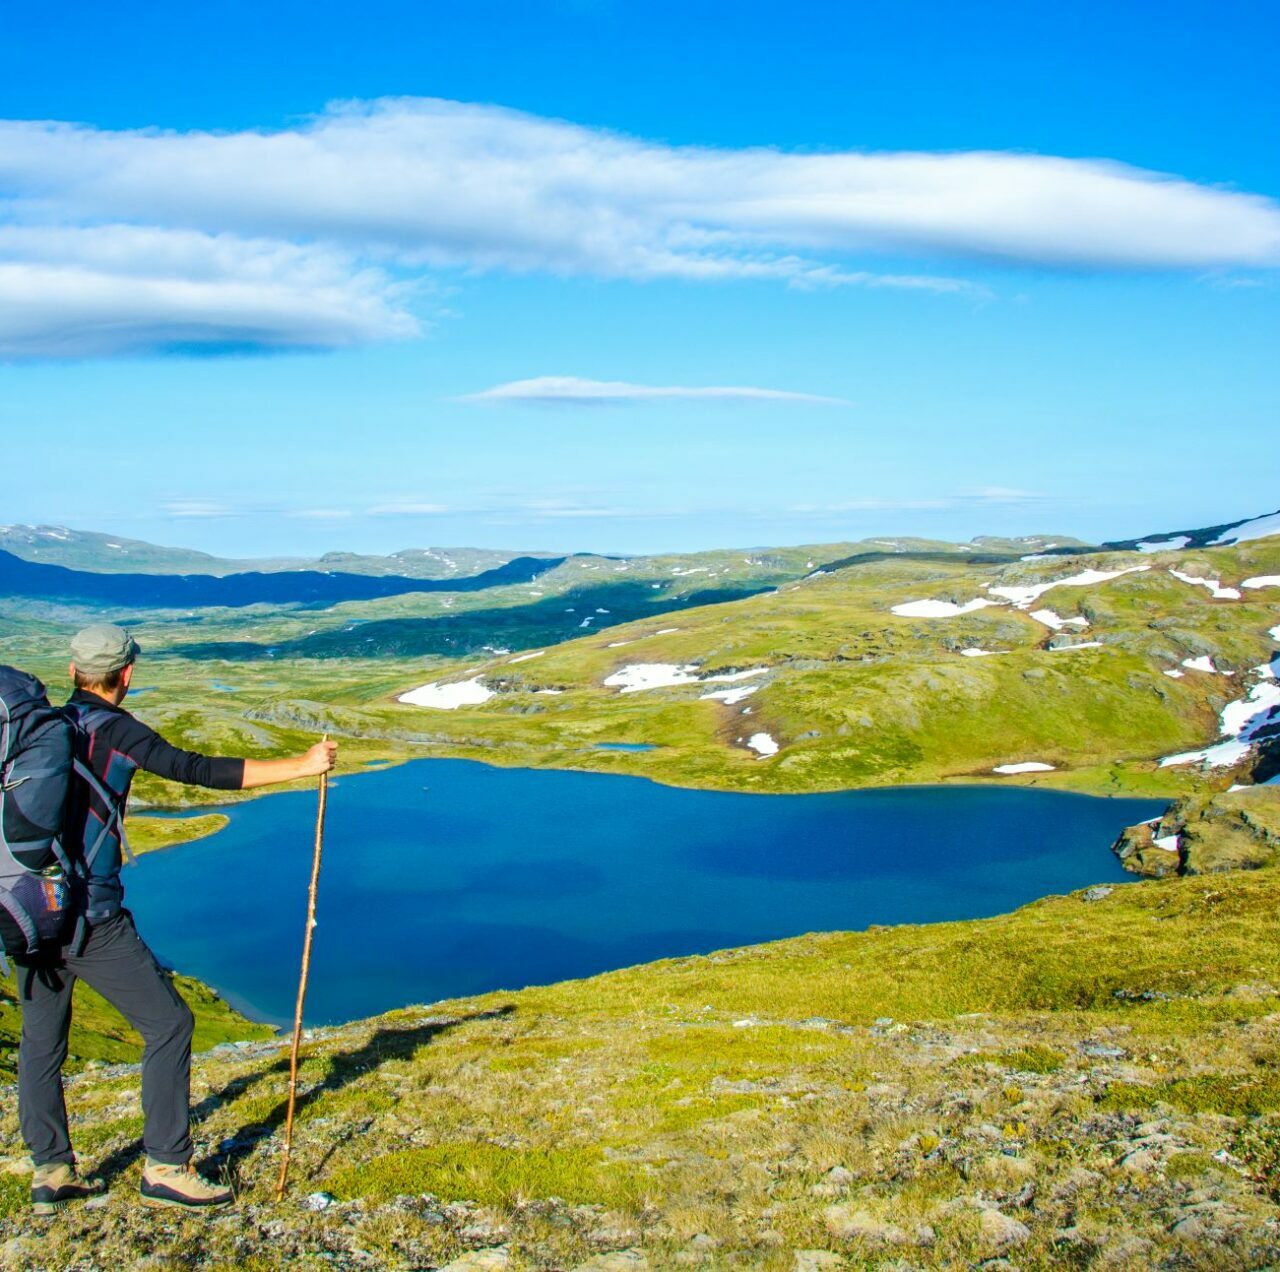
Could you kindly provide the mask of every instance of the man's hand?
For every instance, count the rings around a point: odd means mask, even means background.
[[[302,771],[305,776],[318,776],[332,771],[335,767],[338,749],[338,743],[327,739],[313,745],[301,758],[304,767]]]

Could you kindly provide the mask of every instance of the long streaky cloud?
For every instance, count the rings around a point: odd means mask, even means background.
[[[852,404],[844,399],[807,393],[748,386],[653,386],[620,381],[605,381],[575,377],[545,376],[501,384],[458,399],[475,403],[604,406],[651,401],[671,400],[782,403],[847,406]]]
[[[80,356],[188,346],[337,347],[416,335],[411,286],[437,270],[488,270],[700,283],[755,279],[805,289],[857,287],[982,296],[985,288],[963,274],[976,264],[1120,271],[1266,269],[1280,263],[1280,205],[1270,199],[1106,161],[1013,153],[810,153],[665,145],[486,105],[401,98],[338,104],[295,128],[241,132],[113,131],[60,122],[0,121],[0,357]]]

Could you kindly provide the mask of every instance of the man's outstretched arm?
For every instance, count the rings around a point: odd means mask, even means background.
[[[326,740],[316,744],[300,756],[263,760],[245,758],[241,790],[284,782],[330,772],[335,765],[338,747],[336,742]]]

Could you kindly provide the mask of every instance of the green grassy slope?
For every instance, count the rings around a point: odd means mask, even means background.
[[[997,765],[1037,760],[1055,771],[1007,778],[1093,792],[1185,794],[1220,781],[1188,770],[1158,769],[1157,757],[1212,740],[1222,705],[1246,691],[1247,675],[1276,649],[1268,631],[1280,618],[1275,589],[1249,590],[1241,600],[1221,600],[1170,575],[1170,568],[1236,585],[1245,577],[1280,572],[1280,538],[1180,554],[1110,553],[1020,561],[999,544],[966,553],[954,546],[905,541],[616,562],[577,557],[532,584],[479,594],[404,597],[322,610],[151,612],[134,618],[147,649],[130,707],[180,740],[215,750],[273,755],[300,748],[326,727],[345,740],[344,759],[354,764],[418,754],[462,755],[507,764],[568,766],[637,773],[665,782],[760,791],[803,791],[877,784],[988,779]],[[1113,570],[1137,565],[1148,569],[1086,587],[1055,588],[1035,603],[1091,625],[1055,633],[1023,611],[1003,604],[948,618],[901,617],[891,607],[922,598],[967,603],[995,587],[1025,585],[1094,568]],[[10,604],[0,655],[60,681],[66,678],[59,649],[86,611]],[[753,694],[732,705],[700,696],[729,682],[620,693],[602,682],[622,666],[639,662],[693,665],[701,676],[764,667]],[[396,703],[397,694],[425,681],[475,676],[499,692],[482,706],[436,712]],[[745,743],[757,731],[776,739],[780,753],[762,760]],[[1184,670],[1182,659],[1205,655],[1234,677]],[[652,743],[649,753],[596,750],[599,741]],[[138,792],[147,801],[188,799],[144,781]],[[767,586],[767,591],[710,605],[699,599]],[[808,566],[842,553],[849,564],[822,574]],[[535,659],[510,661],[535,647],[547,651]],[[1054,646],[1089,641],[1100,646],[1073,650]],[[1001,652],[966,658],[967,647]]]
[[[89,1062],[134,1063],[141,1058],[141,1041],[120,1015],[95,992],[81,982],[75,992],[68,1072],[78,1072]],[[174,982],[196,1015],[195,1049],[204,1050],[226,1041],[270,1037],[275,1030],[246,1020],[201,983],[179,975]],[[14,1082],[16,1073],[16,1050],[21,1030],[14,972],[0,979],[0,1082]]]
[[[1014,778],[1092,791],[1178,792],[1196,784],[1197,775],[1155,767],[1156,758],[1215,738],[1221,706],[1244,692],[1247,671],[1274,655],[1269,629],[1280,618],[1274,589],[1247,592],[1240,601],[1222,601],[1169,575],[1169,566],[1231,582],[1280,570],[1280,540],[1176,557],[1107,554],[1057,561],[975,566],[961,560],[892,556],[784,585],[777,592],[624,626],[554,647],[537,659],[514,664],[504,657],[450,668],[445,680],[479,673],[499,694],[480,706],[446,712],[396,706],[379,713],[386,720],[414,721],[459,740],[456,750],[516,763],[550,763],[638,772],[670,782],[776,791],[989,777],[995,765],[1032,760],[1054,764],[1057,772]],[[993,587],[1027,584],[1092,568],[1112,570],[1146,564],[1148,570],[1086,587],[1056,588],[1036,604],[1089,620],[1087,633],[1056,634],[1023,611],[1001,605],[950,618],[899,618],[890,607],[922,598],[966,603]],[[726,684],[693,684],[623,694],[602,684],[609,674],[630,663],[696,664],[700,676],[767,667],[755,693],[732,706],[700,697]],[[1205,653],[1234,678],[1187,671],[1177,680],[1162,673]],[[778,756],[760,760],[742,741],[761,729],[781,744]],[[655,743],[657,750],[637,755],[591,751],[602,740]],[[1064,640],[1102,642],[1098,648],[1055,649]],[[1003,652],[991,657],[964,657],[966,647]]]
[[[328,1267],[431,1268],[476,1246],[511,1268],[638,1267],[795,1268],[795,1250],[828,1251],[827,1266],[857,1268],[904,1256],[916,1268],[964,1267],[1003,1254],[1024,1268],[1169,1266],[1263,1268],[1280,1256],[1280,1086],[1275,1075],[1280,1009],[1280,873],[1267,871],[1137,884],[1048,899],[994,920],[816,936],[641,967],[573,983],[411,1009],[320,1035],[308,1045],[295,1150],[296,1195],[324,1188],[338,1199],[321,1215],[271,1203],[287,1074],[281,1052],[206,1056],[197,1067],[198,1143],[241,1188],[240,1210],[223,1221],[137,1222],[123,1186],[102,1213],[74,1213],[42,1237],[38,1257],[56,1261],[92,1230],[121,1264],[142,1257],[182,1260],[198,1241],[202,1266],[267,1268],[287,1259],[323,1260]],[[136,1093],[111,1076],[86,1075],[70,1093],[90,1159],[120,1159],[137,1133]],[[7,1186],[10,1233],[22,1233],[21,1180]],[[609,1249],[629,1251],[614,1264],[587,1263]],[[14,1147],[10,1096],[0,1133]]]

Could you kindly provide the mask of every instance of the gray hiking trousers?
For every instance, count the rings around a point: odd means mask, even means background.
[[[145,1153],[160,1163],[182,1165],[193,1155],[189,1123],[189,1089],[193,1015],[138,934],[128,910],[92,927],[81,954],[68,947],[28,963],[15,958],[22,1020],[18,1065],[18,1096],[21,1133],[36,1166],[73,1161],[61,1074],[68,1050],[73,987],[81,978],[117,1009],[142,1036],[145,1045],[141,1076]]]

